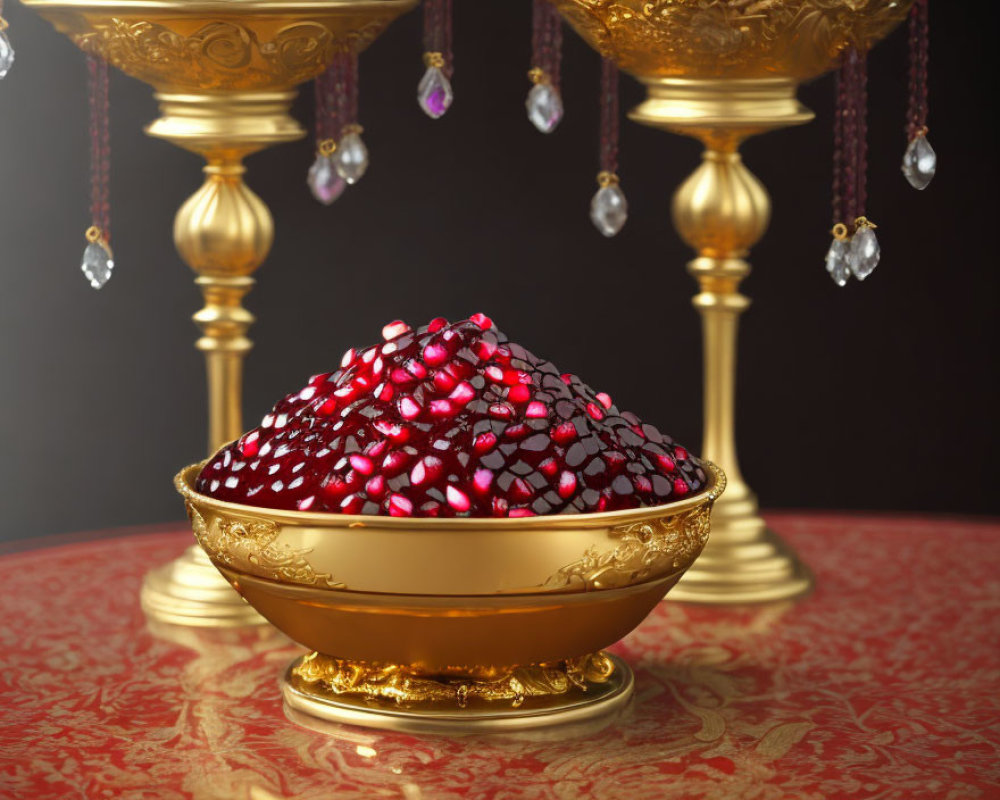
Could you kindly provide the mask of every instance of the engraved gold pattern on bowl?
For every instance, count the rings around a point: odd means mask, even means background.
[[[572,27],[601,54],[615,59],[621,68],[638,76],[741,79],[750,78],[784,77],[802,80],[817,76],[831,68],[838,54],[851,43],[867,48],[905,18],[910,2],[894,0],[552,0]]]

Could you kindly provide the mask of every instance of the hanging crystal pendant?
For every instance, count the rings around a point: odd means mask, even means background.
[[[621,230],[627,219],[628,206],[625,196],[619,185],[617,176],[611,173],[601,172],[598,177],[600,187],[591,200],[590,218],[596,228],[606,237],[613,237]]]
[[[315,160],[308,172],[307,183],[315,199],[321,203],[328,206],[340,197],[347,185],[346,181],[339,175],[334,163],[333,155],[336,151],[336,144],[333,140],[327,139],[320,142]]]
[[[6,21],[0,16],[0,80],[6,76],[13,65],[14,61],[14,51],[5,32],[7,25]]]
[[[936,154],[926,136],[925,130],[913,138],[904,154],[901,168],[903,173],[910,185],[919,190],[925,189],[930,183],[936,173]]]
[[[875,226],[862,216],[856,223],[856,230],[850,241],[850,246],[848,251],[847,262],[851,271],[858,280],[863,280],[871,274],[878,264],[880,257],[880,247],[874,231]]]
[[[453,99],[453,93],[451,83],[443,71],[444,63],[443,54],[436,52],[427,52],[424,57],[427,68],[418,86],[418,103],[423,111],[431,118],[437,119],[443,116],[451,106]]]
[[[535,127],[541,132],[547,134],[553,132],[563,117],[564,110],[559,91],[551,82],[546,74],[537,68],[529,71],[529,76],[534,83],[527,96],[525,104],[528,118]]]
[[[110,279],[114,266],[114,261],[110,248],[104,240],[102,232],[97,227],[90,227],[86,233],[88,243],[84,250],[81,265],[81,270],[94,289],[101,289]]]
[[[369,164],[369,158],[367,149],[360,135],[363,130],[360,125],[349,125],[344,128],[344,133],[333,156],[336,171],[347,183],[352,185],[358,182],[365,173]]]
[[[839,238],[836,233],[826,256],[826,268],[831,277],[837,285],[842,287],[846,285],[851,275],[850,268],[848,264],[849,242],[846,238]]]

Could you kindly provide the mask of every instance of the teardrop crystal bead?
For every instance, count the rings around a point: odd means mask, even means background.
[[[831,277],[838,286],[845,286],[851,275],[848,259],[849,246],[847,240],[834,239],[826,255],[826,268]]]
[[[342,137],[333,156],[337,173],[349,184],[355,184],[365,173],[369,164],[368,152],[358,132],[350,132]]]
[[[346,181],[338,173],[334,165],[332,156],[318,154],[308,173],[307,183],[315,199],[321,203],[328,206],[340,197],[347,185]]]
[[[880,255],[880,248],[874,229],[866,225],[858,227],[851,239],[847,260],[850,270],[858,280],[863,280],[871,274],[879,263]]]
[[[925,135],[919,135],[910,142],[904,155],[901,168],[903,173],[910,185],[919,190],[925,189],[930,183],[936,173],[936,154]]]
[[[430,66],[425,72],[418,86],[418,103],[423,111],[431,118],[437,119],[443,116],[451,106],[453,99],[452,87],[447,77],[439,67]]]
[[[0,80],[6,76],[13,65],[15,56],[14,51],[5,33],[0,29]]]
[[[84,250],[81,265],[82,271],[94,289],[100,289],[107,283],[111,276],[114,267],[114,263],[111,252],[100,242],[89,242]]]
[[[617,234],[623,227],[627,219],[628,205],[624,194],[619,185],[615,183],[598,189],[591,201],[590,218],[597,229],[606,237],[611,237]]]
[[[562,101],[558,90],[551,83],[543,82],[534,85],[529,92],[526,101],[526,106],[528,118],[539,131],[547,134],[552,132],[562,119],[564,111]]]

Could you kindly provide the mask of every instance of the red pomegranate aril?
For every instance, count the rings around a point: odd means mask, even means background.
[[[471,506],[470,500],[463,492],[452,485],[446,486],[446,498],[449,505],[458,512],[465,512],[469,510]]]
[[[506,398],[512,402],[520,404],[526,402],[530,399],[531,395],[529,387],[523,384],[517,384],[510,388]]]
[[[459,404],[464,405],[476,397],[476,391],[468,382],[464,381],[455,387],[455,388],[449,395],[449,399]]]
[[[439,399],[431,401],[428,405],[428,410],[432,417],[441,418],[453,416],[456,412],[456,409],[450,401],[446,399]]]
[[[469,319],[477,325],[483,330],[487,330],[494,326],[491,319],[482,313],[477,313],[470,316]]]
[[[552,429],[551,438],[559,444],[564,444],[574,440],[577,436],[577,431],[575,425],[571,422],[567,421],[559,424]]]
[[[676,465],[674,461],[668,456],[660,454],[656,454],[655,459],[661,471],[665,473],[669,473],[675,471]]]
[[[576,476],[573,472],[566,470],[561,473],[557,489],[558,495],[564,499],[569,497],[575,492],[577,484]]]
[[[403,517],[407,517],[412,515],[413,505],[411,501],[403,495],[397,494],[393,494],[389,496],[388,507],[388,512],[390,516]]]
[[[399,400],[399,412],[404,419],[408,420],[412,420],[419,416],[422,410],[420,406],[412,397],[404,396]]]
[[[701,464],[657,429],[628,412],[618,412],[607,393],[595,392],[570,372],[560,375],[554,366],[507,339],[486,316],[450,323],[442,318],[416,330],[398,321],[385,327],[385,343],[347,351],[337,372],[316,373],[304,387],[283,397],[257,427],[215,455],[199,476],[196,487],[222,500],[320,512],[426,517],[482,516],[511,517],[621,509],[665,503],[703,488],[707,477]]]
[[[410,327],[404,322],[400,320],[396,320],[383,327],[382,332],[383,338],[387,341],[397,338],[410,331]]]
[[[363,475],[367,476],[371,475],[374,469],[374,465],[370,458],[366,456],[358,454],[350,456],[350,463],[353,469]]]
[[[239,445],[239,449],[242,455],[247,458],[253,458],[259,453],[259,444],[260,432],[257,429],[243,436],[240,440]]]
[[[450,392],[455,388],[458,382],[457,379],[444,370],[436,371],[433,379],[433,383],[436,389],[441,392]]]
[[[486,468],[481,468],[476,470],[473,476],[473,486],[476,492],[480,494],[486,494],[489,490],[492,484],[494,475],[492,471]]]
[[[484,454],[496,447],[497,439],[496,435],[491,432],[486,432],[476,436],[473,440],[473,449],[478,454]]]

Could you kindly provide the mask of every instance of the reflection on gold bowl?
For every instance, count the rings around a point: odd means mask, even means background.
[[[615,512],[511,519],[410,519],[276,510],[224,502],[197,493],[193,487],[201,465],[186,467],[174,481],[185,500],[195,536],[214,564],[255,609],[287,635],[316,652],[292,665],[285,679],[285,700],[295,710],[326,719],[401,728],[531,726],[602,712],[601,704],[620,706],[631,690],[631,675],[623,662],[600,652],[637,626],[698,557],[708,537],[712,504],[724,489],[725,475],[707,463],[711,482],[703,491],[670,504]]]

